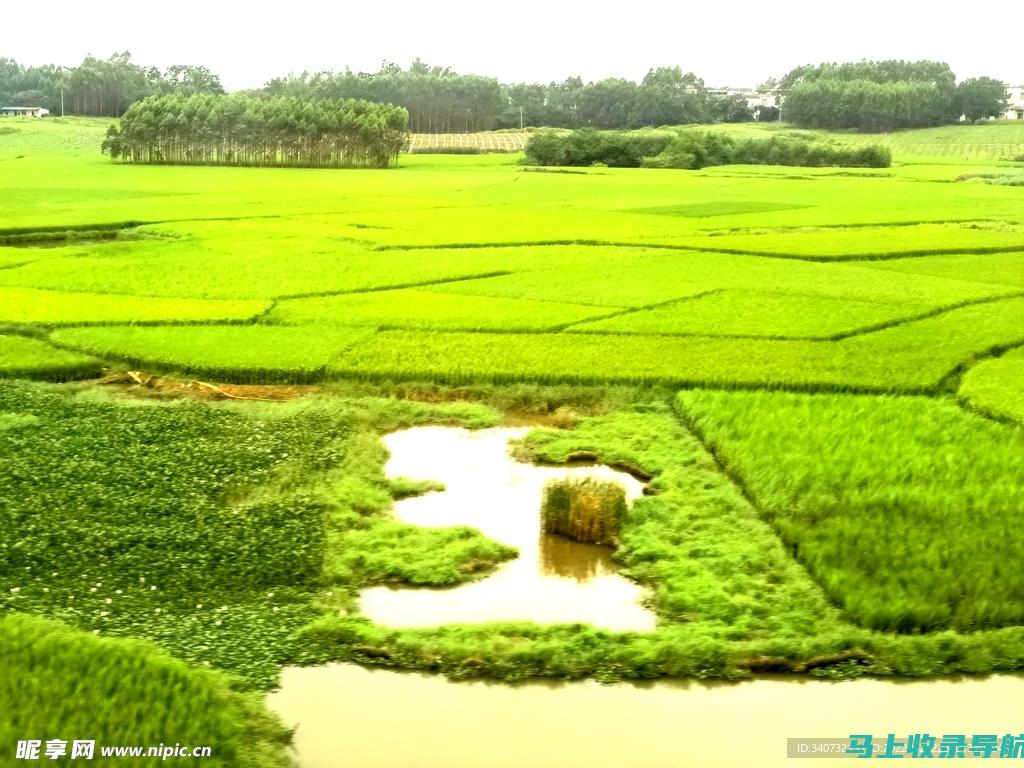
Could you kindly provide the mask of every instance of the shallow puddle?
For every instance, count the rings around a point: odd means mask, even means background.
[[[630,766],[650,768],[803,768],[850,765],[851,758],[787,758],[787,738],[844,738],[857,733],[872,734],[883,743],[889,731],[904,739],[909,733],[952,734],[1018,734],[1024,730],[1016,703],[1024,700],[1024,678],[1009,676],[975,679],[904,682],[869,680],[835,683],[814,680],[762,679],[735,684],[704,685],[663,682],[644,685],[603,685],[593,682],[535,683],[513,686],[483,682],[457,683],[424,674],[365,669],[348,663],[319,667],[284,669],[280,689],[269,695],[268,704],[290,726],[298,725],[294,742],[301,768],[481,768],[595,768]],[[945,760],[913,760],[912,765],[943,765]],[[976,765],[982,761],[967,759],[959,764]]]
[[[520,555],[480,581],[449,589],[375,587],[361,592],[360,609],[364,615],[383,625],[405,627],[504,620],[527,620],[539,623],[587,623],[615,631],[649,631],[655,628],[655,615],[641,605],[644,589],[618,574],[608,549],[541,534],[540,509],[543,485],[552,478],[591,476],[614,480],[624,486],[629,503],[642,494],[643,484],[628,474],[599,466],[545,467],[516,462],[509,453],[509,440],[525,435],[530,428],[501,428],[476,431],[446,427],[422,427],[389,434],[383,439],[392,456],[385,468],[388,476],[441,481],[446,490],[395,502],[394,513],[402,521],[421,526],[468,525],[493,539],[517,547]]]

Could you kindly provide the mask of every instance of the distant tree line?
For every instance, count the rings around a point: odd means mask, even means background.
[[[350,71],[295,75],[271,80],[262,90],[250,93],[257,96],[283,96],[306,100],[325,99],[358,99],[401,106],[409,111],[411,131],[418,133],[448,133],[486,130],[494,127],[494,115],[503,108],[502,87],[492,78],[470,75],[457,75],[448,68],[430,67],[417,60],[408,70],[386,63],[379,72],[372,74],[357,74]]]
[[[955,76],[948,64],[928,61],[911,62],[890,60],[797,67],[778,82],[784,98],[783,116],[786,121],[801,127],[829,129],[853,129],[873,132],[934,126],[959,120],[962,114],[971,120],[997,116],[1005,110],[1005,84],[987,77],[969,79],[957,84]]]
[[[532,126],[620,129],[709,122],[739,122],[755,119],[744,98],[737,96],[718,96],[709,92],[700,78],[677,67],[651,69],[640,83],[616,77],[586,84],[578,77],[547,85],[523,83],[504,85],[494,78],[460,74],[416,60],[407,70],[388,62],[376,73],[332,72],[306,73],[273,79],[251,95],[284,96],[307,99],[324,98],[358,98],[404,106],[410,113],[410,130],[419,133],[446,133]]]
[[[132,62],[130,52],[121,52],[103,60],[88,56],[78,67],[61,67],[56,65],[24,66],[10,58],[0,58],[0,105],[36,107],[44,107],[54,114],[60,114],[63,94],[64,113],[75,115],[118,117],[133,103],[148,96],[173,93],[192,94],[223,94],[224,90],[217,75],[204,66],[176,65],[162,71],[155,67],[144,67]]]
[[[115,160],[134,163],[313,167],[390,166],[408,141],[408,113],[403,108],[357,100],[305,100],[283,97],[257,99],[241,94],[227,96],[174,94],[163,96],[152,96],[130,106],[118,126],[110,126],[102,148]]]
[[[791,132],[783,133],[763,139],[738,139],[721,132],[679,131],[631,132],[582,129],[566,134],[552,131],[535,133],[525,147],[526,162],[533,165],[635,167],[691,169],[730,164],[758,164],[812,167],[890,167],[892,154],[887,147],[876,145],[852,148],[819,141],[812,137]]]
[[[640,83],[616,77],[585,83],[577,76],[559,82],[503,84],[491,77],[459,74],[446,67],[432,66],[417,59],[407,69],[386,61],[376,73],[324,72],[279,77],[246,94],[258,98],[286,97],[310,101],[356,99],[400,106],[408,110],[411,130],[418,133],[453,133],[525,126],[542,127],[620,129],[778,118],[773,107],[752,111],[743,96],[715,94],[695,73],[685,73],[678,67],[651,68]],[[800,127],[881,131],[930,126],[956,121],[964,114],[970,121],[998,115],[1005,109],[1005,86],[997,80],[983,76],[958,83],[948,63],[892,60],[799,66],[779,80],[768,80],[763,87],[780,92],[784,100],[782,119]],[[58,114],[62,89],[68,114],[119,116],[134,102],[151,95],[224,93],[218,77],[203,66],[176,65],[165,70],[137,65],[126,51],[102,60],[89,56],[77,67],[25,67],[10,59],[0,59],[0,102],[10,105],[45,107]]]

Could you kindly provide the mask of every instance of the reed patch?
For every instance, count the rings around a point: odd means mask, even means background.
[[[544,487],[541,510],[542,529],[546,533],[561,535],[583,543],[617,546],[619,541],[619,532],[627,510],[625,491],[621,485],[614,482],[590,478],[573,478],[550,480]]]

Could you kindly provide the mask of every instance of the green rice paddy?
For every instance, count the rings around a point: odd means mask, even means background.
[[[1024,134],[1017,125],[958,126],[885,136],[896,162],[883,172],[735,166],[696,171],[593,168],[529,173],[514,155],[409,155],[386,171],[114,166],[97,152],[105,121],[68,119],[6,122],[0,145],[0,373],[0,389],[0,484],[19,493],[1,500],[0,635],[46,631],[45,623],[17,624],[24,612],[49,616],[84,631],[147,640],[131,652],[224,671],[235,688],[267,688],[282,663],[348,660],[443,672],[456,677],[740,677],[763,669],[828,675],[918,675],[1024,669],[1024,607],[1018,561],[1024,466],[1024,188],[984,183],[983,174],[1019,171]],[[643,469],[656,492],[637,501],[622,521],[616,558],[628,575],[649,588],[658,630],[617,635],[580,626],[509,624],[395,631],[358,615],[357,591],[380,582],[438,586],[462,582],[515,554],[470,529],[413,530],[388,516],[392,499],[411,490],[385,481],[380,433],[415,424],[492,425],[504,412],[557,418],[572,429],[535,429],[517,449],[527,458],[558,463],[580,451]],[[164,403],[124,398],[87,383],[104,371],[128,369],[223,384],[319,385],[318,396],[291,403]],[[201,676],[181,684],[221,691],[222,678]],[[83,585],[120,589],[108,606]],[[209,605],[226,606],[222,623],[211,623]],[[85,635],[66,642],[87,656]],[[159,595],[138,587],[159,576]],[[843,133],[836,141],[879,141]]]

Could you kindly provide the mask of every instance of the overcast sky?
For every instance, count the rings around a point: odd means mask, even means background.
[[[29,2],[2,0],[0,54],[27,64],[78,64],[87,53],[104,59],[115,51],[129,50],[136,62],[163,68],[174,63],[205,64],[218,74],[228,89],[258,87],[272,77],[294,71],[351,68],[357,71],[374,71],[384,59],[406,65],[416,57],[460,71],[493,76],[503,81],[551,81],[578,74],[588,81],[615,75],[639,80],[651,66],[679,66],[704,78],[708,85],[749,86],[803,63],[895,58],[946,60],[961,79],[984,74],[1016,84],[1024,82],[1024,56],[1019,45],[1024,31],[1024,3],[1007,0],[974,0],[970,3],[910,0],[860,0],[856,3],[796,0],[718,2],[711,0],[573,2],[521,0],[347,2],[178,0],[161,4],[139,0],[56,0]]]

